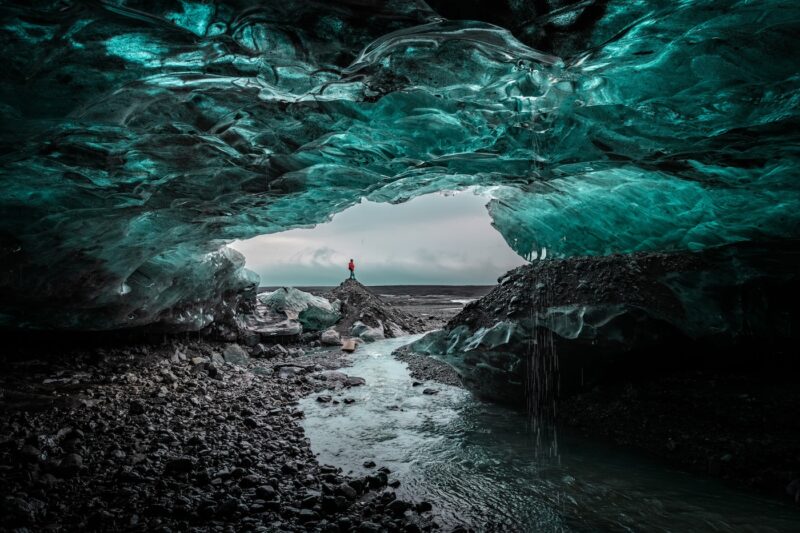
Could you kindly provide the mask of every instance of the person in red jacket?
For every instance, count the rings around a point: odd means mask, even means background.
[[[350,272],[350,278],[348,279],[352,279],[355,280],[355,273],[354,275],[355,265],[353,259],[351,258],[348,265],[348,268]]]

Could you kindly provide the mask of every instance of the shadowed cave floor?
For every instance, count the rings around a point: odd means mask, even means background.
[[[363,522],[379,524],[391,531],[429,529],[435,521],[425,502],[393,503],[392,473],[354,479],[316,461],[298,420],[303,416],[296,403],[304,395],[346,385],[334,374],[323,380],[325,370],[349,365],[341,353],[290,346],[288,353],[250,360],[239,366],[224,363],[230,345],[194,336],[146,342],[93,346],[24,345],[5,351],[0,386],[0,481],[8,490],[2,508],[3,528],[111,530],[158,530],[190,528],[257,530],[281,526],[288,530],[350,530]],[[757,375],[695,373],[667,375],[654,380],[609,384],[558,402],[558,420],[564,430],[641,451],[679,469],[716,477],[786,501],[800,495],[800,425],[793,407],[800,404],[800,392],[789,381],[793,373],[774,368]],[[453,369],[426,356],[396,354],[409,365],[413,379],[459,383]],[[429,299],[428,315],[439,321],[451,317],[462,303],[451,309],[451,300],[470,300],[448,295]],[[409,296],[405,309],[425,308],[424,298]],[[407,297],[392,295],[394,305]],[[412,512],[400,517],[409,504]]]

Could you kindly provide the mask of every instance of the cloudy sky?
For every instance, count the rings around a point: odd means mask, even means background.
[[[262,286],[294,285],[299,286],[337,285],[348,275],[346,264],[351,257],[355,259],[357,279],[367,285],[440,284],[456,285],[495,284],[499,275],[525,262],[511,250],[497,231],[492,227],[485,206],[489,198],[465,191],[458,193],[425,195],[397,205],[364,201],[334,217],[331,222],[309,229],[300,229],[233,242],[230,246],[245,254],[248,268],[260,274]]]

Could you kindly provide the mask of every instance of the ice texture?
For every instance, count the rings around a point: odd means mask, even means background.
[[[769,366],[768,358],[796,352],[800,318],[794,295],[800,293],[800,241],[783,241],[769,244],[738,243],[696,252],[644,253],[538,261],[511,271],[490,294],[468,305],[442,329],[426,335],[411,345],[412,351],[440,358],[457,369],[466,385],[484,398],[536,407],[551,406],[556,393],[567,394],[590,388],[603,381],[642,374],[651,376],[670,369],[731,368],[759,354],[758,364]]]
[[[287,319],[298,320],[305,330],[312,331],[324,330],[333,325],[341,318],[340,304],[337,300],[332,303],[325,298],[291,287],[284,287],[272,292],[258,294],[258,300],[274,312],[284,313]]]
[[[4,79],[0,87],[0,326],[105,329],[153,324],[195,330],[231,312],[242,290],[251,290],[258,281],[224,245],[233,240],[321,223],[361,199],[398,203],[423,193],[476,186],[494,190],[489,210],[498,231],[523,257],[567,257],[643,251],[701,250],[728,243],[797,236],[800,219],[800,190],[798,186],[800,6],[797,2],[725,0],[562,1],[493,3],[403,0],[159,2],[132,0],[5,2],[0,7],[0,60]],[[564,328],[586,327],[586,312],[564,311]]]

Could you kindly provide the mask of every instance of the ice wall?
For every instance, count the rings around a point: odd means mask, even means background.
[[[504,186],[489,208],[497,230],[524,257],[591,255],[648,250],[700,249],[723,243],[797,236],[800,201],[798,189],[798,69],[800,5],[776,1],[498,2],[496,12],[471,2],[392,0],[224,2],[123,0],[95,2],[4,2],[0,9],[0,57],[4,80],[0,87],[0,262],[0,325],[104,329],[155,323],[189,329],[200,327],[235,304],[233,294],[257,282],[222,245],[232,240],[321,222],[364,197],[396,203],[426,192],[477,185]]]

